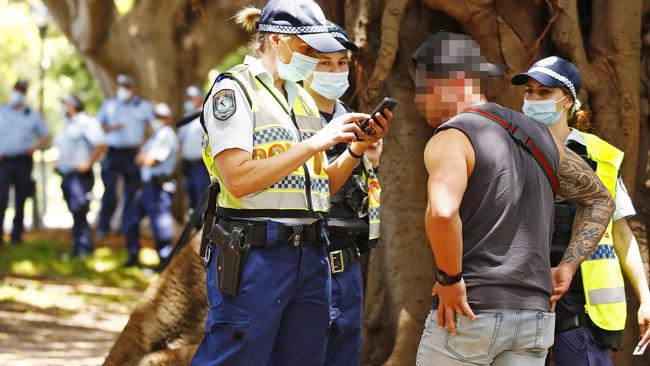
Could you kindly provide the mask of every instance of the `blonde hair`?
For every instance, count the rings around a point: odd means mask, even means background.
[[[251,6],[242,8],[234,17],[235,22],[243,27],[248,32],[252,32],[255,30],[257,22],[261,19],[262,10]],[[268,34],[266,34],[256,31],[252,37],[250,46],[252,51],[256,56],[260,56],[266,45],[268,37]]]

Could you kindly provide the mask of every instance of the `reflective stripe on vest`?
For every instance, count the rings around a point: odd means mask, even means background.
[[[581,264],[581,269],[586,301],[585,309],[591,319],[599,328],[611,331],[624,329],[626,318],[626,301],[624,287],[624,282],[619,261],[614,250],[612,228],[613,223],[610,219],[607,229],[592,256]],[[588,157],[597,162],[596,173],[614,198],[619,171],[624,157],[624,153],[598,137],[590,134],[580,132],[586,143]]]
[[[227,72],[228,76],[237,79],[250,97],[254,128],[253,141],[253,159],[264,159],[282,153],[301,141],[311,136],[323,127],[316,104],[308,93],[296,84],[297,94],[292,108],[293,119],[280,101],[284,97],[271,85],[265,85],[259,79],[252,76],[246,65],[238,65]],[[227,190],[222,177],[214,162],[210,146],[206,142],[203,149],[204,162],[211,175],[217,179],[222,187],[219,197],[219,206],[228,209],[237,209],[255,213],[251,210],[278,211],[271,216],[285,217],[289,211],[307,217],[312,217],[317,213],[327,213],[329,206],[329,180],[325,170],[327,162],[325,153],[321,152],[313,156],[304,164],[283,179],[268,188],[240,198],[236,197]],[[269,216],[269,212],[264,212],[263,216]],[[299,129],[295,127],[294,120]]]
[[[368,206],[369,228],[369,240],[379,239],[380,235],[380,215],[381,193],[381,186],[370,161],[366,156],[363,156],[362,161],[364,165],[363,175],[368,187]]]

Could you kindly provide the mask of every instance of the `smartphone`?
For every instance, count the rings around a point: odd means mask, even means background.
[[[379,122],[376,120],[375,115],[380,112],[384,116],[383,111],[386,109],[392,111],[398,103],[398,100],[389,97],[385,97],[379,105],[375,108],[371,114],[371,117],[379,126]],[[369,126],[369,119],[362,122],[360,127],[367,135],[371,135],[375,132],[373,128]],[[358,142],[363,140],[357,138]]]

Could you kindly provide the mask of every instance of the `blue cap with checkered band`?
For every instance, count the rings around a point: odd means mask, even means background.
[[[552,56],[540,60],[533,64],[529,70],[525,73],[521,73],[516,75],[511,79],[511,83],[515,85],[523,85],[527,82],[528,78],[532,78],[547,87],[562,87],[569,90],[574,100],[574,110],[579,109],[581,104],[578,98],[578,94],[581,86],[580,79],[580,72],[574,64],[567,60],[556,56]]]
[[[336,52],[346,49],[330,34],[327,21],[321,9],[315,1],[311,0],[270,0],[263,9],[257,27],[260,32],[280,34],[296,35],[307,44],[320,52],[325,53]]]

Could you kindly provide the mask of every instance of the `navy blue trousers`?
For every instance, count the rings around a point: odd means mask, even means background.
[[[217,287],[216,268],[216,259],[219,249],[215,246],[208,264],[206,278],[207,294],[210,307],[206,322],[206,333],[190,365],[197,366],[266,366],[321,366],[324,361],[330,313],[329,309],[331,286],[329,264],[325,248],[314,246],[291,247],[286,245],[270,249],[251,249],[243,266],[239,290],[236,296],[222,295]]]
[[[331,327],[328,339],[325,363],[326,366],[358,366],[360,362],[360,354],[362,334],[363,281],[360,262],[358,261],[343,272],[332,275],[332,294],[330,315],[331,319]]]
[[[123,194],[124,202],[124,212],[130,209],[133,204],[134,195],[140,183],[140,172],[135,163],[136,150],[118,150],[110,149],[102,162],[102,171],[101,175],[105,191],[102,198],[102,202],[98,221],[97,230],[105,233],[109,231],[111,219],[117,207],[117,198],[116,185],[119,176],[122,176],[124,181],[124,190]]]
[[[2,236],[5,212],[8,206],[10,185],[14,187],[15,197],[14,203],[15,213],[11,235],[11,242],[21,242],[24,228],[23,220],[24,218],[24,204],[26,199],[31,193],[33,189],[31,179],[31,175],[33,164],[31,157],[25,156],[20,158],[6,159],[0,160],[0,244],[3,240]]]
[[[202,199],[202,198],[210,183],[210,178],[207,169],[202,161],[183,161],[183,172],[185,180],[184,182],[187,194],[189,198],[189,204],[192,209],[196,209]]]
[[[597,344],[590,328],[583,326],[578,328],[560,333],[555,336],[555,341],[551,351],[557,366],[612,366],[613,363],[607,350],[600,348]]]
[[[161,260],[165,259],[172,253],[173,220],[171,209],[172,195],[157,185],[150,183],[146,183],[137,193],[134,199],[134,203],[125,210],[122,230],[126,238],[127,248],[130,258],[136,258],[140,248],[140,222],[145,214],[149,218],[158,253]]]
[[[89,202],[88,198],[94,184],[94,178],[92,172],[86,174],[72,173],[63,176],[61,187],[63,194],[73,218],[73,226],[72,230],[73,244],[73,255],[86,255],[92,253],[93,247],[91,232],[87,219],[87,214],[89,210]]]

